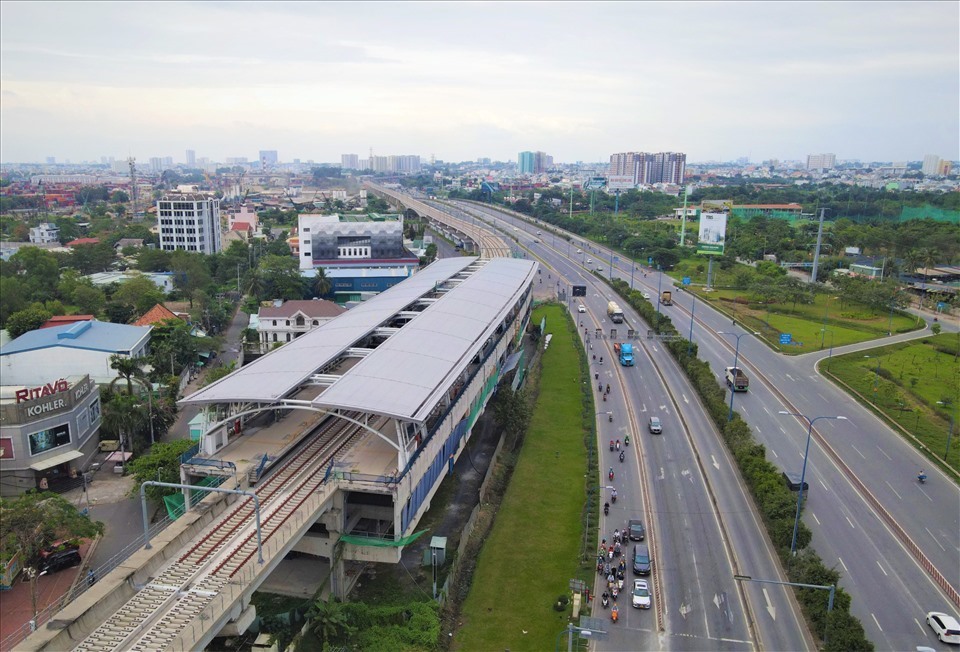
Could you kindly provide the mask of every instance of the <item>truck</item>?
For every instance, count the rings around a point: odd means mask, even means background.
[[[664,290],[661,295],[661,305],[672,305],[672,292],[668,290]]]
[[[608,304],[608,315],[613,323],[623,323],[624,319],[623,312],[616,302],[610,301]]]
[[[726,385],[734,392],[748,392],[749,380],[746,374],[738,367],[726,367],[725,372]]]
[[[634,366],[634,362],[632,344],[630,343],[618,343],[614,343],[614,350],[618,357],[619,361],[622,366]]]

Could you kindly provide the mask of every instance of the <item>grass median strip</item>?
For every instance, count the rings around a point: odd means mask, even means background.
[[[582,512],[586,497],[586,456],[584,446],[581,359],[573,324],[560,306],[548,305],[536,309],[531,323],[546,317],[547,333],[554,334],[549,347],[543,354],[536,405],[514,471],[493,528],[480,553],[471,589],[461,611],[462,626],[455,635],[454,648],[465,650],[552,650],[556,637],[566,625],[567,610],[559,613],[552,608],[558,597],[569,593],[568,580],[578,576],[580,547],[583,536]]]

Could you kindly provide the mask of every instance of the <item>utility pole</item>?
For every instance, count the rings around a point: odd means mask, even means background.
[[[684,191],[684,196],[682,216],[682,221],[680,239],[680,246],[684,246],[685,236],[685,227],[687,212],[687,206],[689,189],[689,185],[686,185]]]
[[[136,174],[135,158],[131,156],[128,159],[128,163],[130,171],[131,187],[130,197],[132,204],[133,219],[136,220],[137,216],[138,200],[138,194],[139,196]]]
[[[819,224],[812,271],[810,283],[815,283],[817,279],[818,268],[823,229],[826,208],[821,208],[820,213]]]

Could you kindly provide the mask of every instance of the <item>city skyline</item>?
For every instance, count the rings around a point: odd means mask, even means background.
[[[100,156],[168,157],[183,163],[187,149],[200,158],[255,157],[260,150],[277,150],[280,161],[339,162],[342,154],[408,154],[449,161],[492,160],[516,161],[519,151],[547,151],[558,163],[601,162],[621,151],[682,151],[690,161],[799,160],[825,151],[840,160],[919,161],[929,154],[960,160],[960,4],[935,2],[853,3],[469,3],[382,3],[375,12],[357,12],[352,4],[129,3],[124,4],[20,2],[0,4],[0,83],[0,161],[24,162],[100,160]]]

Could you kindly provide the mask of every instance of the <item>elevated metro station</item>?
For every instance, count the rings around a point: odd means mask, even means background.
[[[201,451],[180,469],[185,484],[195,485],[228,469],[237,481],[221,486],[254,492],[260,505],[255,519],[253,501],[236,495],[211,494],[198,502],[206,517],[187,531],[184,516],[155,539],[158,549],[141,551],[60,612],[46,629],[34,633],[26,642],[29,649],[200,649],[218,635],[243,632],[256,615],[249,598],[289,552],[307,553],[326,574],[324,595],[345,598],[357,576],[347,570],[358,565],[399,562],[403,548],[417,536],[417,523],[429,508],[432,497],[470,439],[471,429],[505,374],[522,362],[522,339],[531,314],[536,262],[521,259],[464,257],[437,261],[406,281],[180,401],[203,407],[211,424],[200,440]]]

